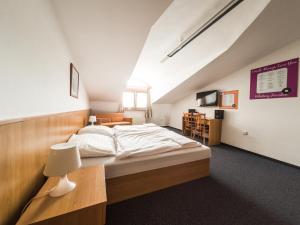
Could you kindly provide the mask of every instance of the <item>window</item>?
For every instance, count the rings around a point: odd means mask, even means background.
[[[135,105],[134,92],[124,92],[123,95],[123,107],[126,108],[133,108]]]
[[[123,92],[123,109],[128,110],[147,110],[148,104],[150,104],[150,103],[148,99],[150,98],[149,94],[150,86],[145,82],[136,78],[130,78],[127,82],[127,88],[125,92]]]
[[[138,91],[130,90],[132,91],[127,91],[123,92],[123,107],[128,110],[146,110],[148,103],[148,93],[145,91]]]
[[[147,97],[148,99],[147,93],[140,92],[136,92],[136,108],[146,108],[147,106]]]

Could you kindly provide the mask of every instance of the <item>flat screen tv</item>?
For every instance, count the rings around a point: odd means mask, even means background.
[[[210,106],[218,106],[219,92],[218,90],[211,90],[213,91],[200,92],[196,94],[197,106],[205,107]]]

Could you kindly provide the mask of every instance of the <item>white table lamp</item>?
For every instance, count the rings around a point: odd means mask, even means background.
[[[90,121],[93,126],[94,124],[97,120],[96,116],[89,116],[89,123]]]
[[[77,169],[81,167],[81,161],[79,151],[76,145],[77,144],[63,143],[61,144],[57,144],[52,146],[44,172],[44,176],[53,177],[60,176],[59,183],[48,193],[52,197],[58,197],[64,195],[69,192],[73,190],[76,186],[75,182],[70,182],[66,174]]]

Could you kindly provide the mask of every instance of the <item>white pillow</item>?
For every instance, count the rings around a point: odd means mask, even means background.
[[[109,136],[113,136],[114,134],[114,130],[111,128],[106,126],[98,125],[89,125],[91,126],[87,126],[83,128],[78,131],[78,134],[88,134],[86,133],[93,134],[100,134]]]
[[[76,143],[79,149],[81,157],[92,157],[111,156],[116,154],[116,152],[115,143],[113,138],[105,135],[95,134],[83,134],[79,135],[73,134],[70,138],[68,142],[69,143]]]

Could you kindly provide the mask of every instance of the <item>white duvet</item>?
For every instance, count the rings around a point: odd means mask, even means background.
[[[176,133],[164,128],[159,127],[154,124],[144,124],[146,125],[124,126],[114,126],[117,146],[117,158],[120,159],[130,157],[146,156],[151,155],[158,154],[179,149],[200,146],[200,143],[188,138],[182,136]]]
[[[96,133],[97,134],[86,133],[78,135],[74,134],[73,134],[68,141],[68,143],[72,143],[76,144],[79,150],[80,154],[82,158],[87,157],[96,157],[111,156],[115,155],[116,151],[115,143],[113,138],[109,136]]]

